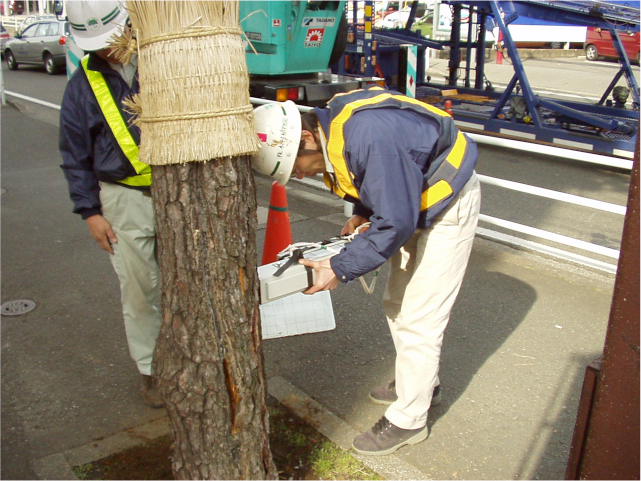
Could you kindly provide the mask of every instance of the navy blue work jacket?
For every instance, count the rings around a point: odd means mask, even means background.
[[[73,212],[81,215],[83,219],[101,213],[100,192],[99,182],[114,183],[127,177],[136,175],[136,171],[118,145],[103,115],[82,66],[75,71],[66,88],[61,108],[59,146],[63,161],[62,167],[74,206]],[[94,54],[90,54],[88,68],[102,73],[117,104],[121,105],[123,100],[139,90],[137,75],[131,88],[117,71],[111,68],[107,62]],[[136,143],[140,143],[140,133],[137,127],[130,125],[129,129]],[[125,121],[129,123],[130,115],[121,110]]]
[[[437,122],[412,111],[387,108],[355,112],[344,127],[345,144],[343,154],[353,178],[353,183],[358,192],[359,200],[355,202],[354,213],[369,219],[372,223],[369,230],[358,236],[330,261],[332,268],[341,282],[348,282],[377,268],[385,262],[412,237],[417,228],[428,228],[432,221],[425,221],[425,215],[421,216],[421,195],[423,191],[425,174],[430,172],[435,148],[439,138],[439,126]],[[327,110],[316,108],[316,112],[322,130],[328,138],[330,116]],[[469,139],[470,169],[465,175],[469,180],[476,160],[476,145]],[[438,210],[442,212],[456,195],[439,204]]]

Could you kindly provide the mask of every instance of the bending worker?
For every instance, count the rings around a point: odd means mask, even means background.
[[[325,182],[334,193],[354,204],[354,214],[346,223],[340,234],[348,234],[367,222],[372,224],[335,256],[319,262],[304,259],[299,262],[316,270],[317,282],[306,293],[333,289],[373,270],[390,260],[390,273],[383,299],[383,305],[396,350],[395,382],[373,389],[369,396],[376,402],[390,405],[381,420],[353,440],[353,447],[358,453],[370,455],[390,455],[403,445],[421,442],[428,437],[427,410],[440,399],[439,364],[443,336],[469,260],[480,208],[480,186],[474,170],[477,159],[476,144],[457,129],[450,115],[434,107],[379,87],[334,96],[327,106],[301,116],[293,102],[263,105],[255,110],[256,126],[262,145],[252,164],[257,171],[273,176],[283,186],[292,174],[298,178],[324,173]]]
[[[138,91],[136,57],[126,66],[114,57],[108,44],[112,36],[124,31],[128,16],[122,1],[67,1],[66,6],[71,33],[77,45],[88,53],[66,87],[60,115],[60,150],[63,160],[62,166],[76,213],[84,219],[92,236],[101,248],[108,252],[113,266],[119,278],[126,334],[130,352],[142,377],[142,397],[150,407],[161,407],[163,403],[157,386],[151,375],[152,358],[161,323],[160,308],[159,268],[155,256],[156,243],[153,205],[150,193],[151,168],[138,160],[139,128],[126,125],[130,115],[122,109],[122,101]]]

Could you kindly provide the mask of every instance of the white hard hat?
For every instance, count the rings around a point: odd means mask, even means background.
[[[106,48],[111,37],[124,27],[128,18],[128,13],[125,8],[124,3],[116,0],[105,1],[101,0],[85,1],[70,0],[66,2],[66,9],[70,27],[70,31],[77,46],[86,51],[96,51]]]
[[[259,173],[273,177],[278,183],[284,186],[290,178],[300,145],[302,131],[300,114],[295,104],[291,100],[283,103],[271,103],[260,106],[254,110],[255,125],[261,145],[257,153],[252,158],[252,166]]]

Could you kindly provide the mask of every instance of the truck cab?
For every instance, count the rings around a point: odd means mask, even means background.
[[[282,101],[289,100],[309,106],[321,105],[331,99],[335,94],[360,88],[374,79],[332,74],[327,68],[338,61],[346,49],[348,28],[345,12],[345,1],[311,1],[239,1],[241,25],[245,35],[245,50],[250,82],[250,96],[259,98]]]
[[[345,1],[239,1],[239,16],[245,36],[246,55],[248,70],[254,75],[290,75],[319,72],[326,69],[328,65],[335,62],[338,58],[331,59],[341,21],[344,17]]]

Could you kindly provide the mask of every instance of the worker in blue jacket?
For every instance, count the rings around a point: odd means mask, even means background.
[[[66,6],[71,32],[77,45],[90,53],[82,59],[81,64],[68,83],[61,108],[60,123],[60,150],[63,160],[62,167],[74,206],[73,212],[78,214],[85,220],[91,234],[101,248],[108,252],[113,266],[119,278],[126,334],[130,352],[142,377],[142,397],[150,407],[159,407],[163,405],[159,390],[151,372],[153,354],[161,323],[160,308],[159,269],[155,255],[156,242],[153,206],[150,191],[152,169],[138,160],[139,129],[128,124],[129,116],[122,108],[122,102],[138,90],[136,59],[126,66],[114,57],[108,43],[112,36],[123,31],[128,15],[121,1],[90,1],[67,1]]]
[[[255,109],[255,121],[262,147],[253,160],[255,170],[272,176],[284,186],[291,175],[301,178],[323,173],[326,183],[333,192],[354,204],[354,215],[348,220],[340,234],[350,234],[361,228],[360,233],[338,255],[322,261],[300,260],[301,264],[314,268],[317,275],[316,283],[306,293],[332,289],[376,269],[389,260],[390,273],[383,299],[383,305],[396,350],[395,381],[371,390],[370,399],[389,406],[381,420],[353,440],[353,450],[366,455],[389,455],[404,445],[421,442],[428,437],[427,418],[429,407],[440,402],[439,362],[443,336],[469,260],[480,208],[480,186],[474,170],[477,159],[476,144],[457,129],[450,115],[430,105],[378,87],[336,95],[326,106],[301,116],[293,103],[269,104]]]

